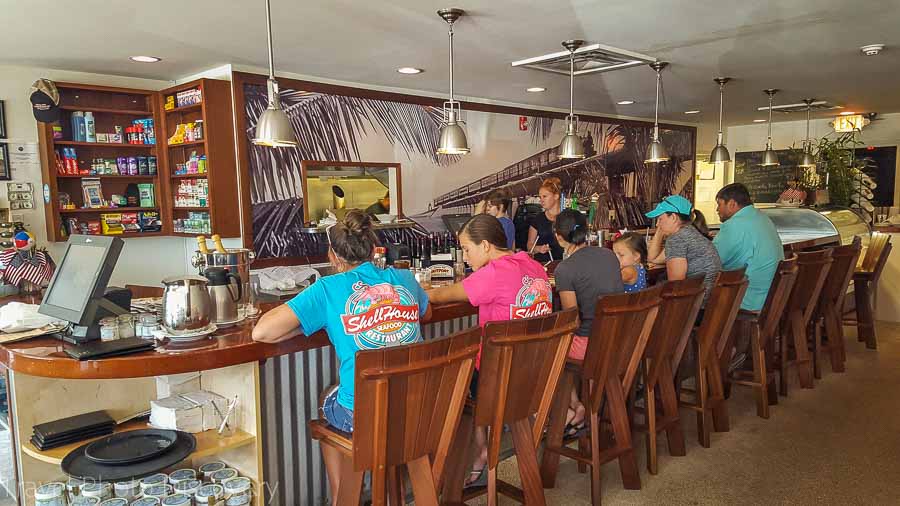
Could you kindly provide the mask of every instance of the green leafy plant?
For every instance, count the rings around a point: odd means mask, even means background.
[[[858,132],[839,133],[836,137],[825,136],[819,139],[814,152],[818,162],[817,171],[821,176],[826,178],[829,195],[832,204],[850,207],[851,202],[852,182],[858,171],[866,167],[866,160],[856,158],[854,153],[856,148],[865,144],[858,139]]]

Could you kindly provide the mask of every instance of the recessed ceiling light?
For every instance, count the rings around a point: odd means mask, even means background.
[[[701,112],[700,110],[688,110],[690,111],[685,111],[684,114],[697,114]]]
[[[546,91],[546,88],[542,87],[530,87],[526,89],[527,92],[536,93],[542,92]]]
[[[842,111],[840,114],[840,115],[845,116],[855,115],[857,113],[853,111]]]
[[[871,44],[860,47],[862,53],[867,56],[874,56],[879,54],[884,48],[884,44]]]
[[[768,121],[765,119],[754,119],[753,122],[756,123],[762,123]]]
[[[635,101],[633,100],[622,100],[617,102],[617,105],[631,105],[635,103]]]
[[[397,69],[397,73],[398,72],[402,74],[412,75],[422,73],[423,71],[422,69],[411,67],[402,67]]]
[[[152,56],[131,56],[129,59],[135,62],[146,63],[153,63],[161,61],[161,58]]]

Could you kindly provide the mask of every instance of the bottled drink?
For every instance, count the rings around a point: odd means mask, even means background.
[[[431,266],[431,252],[428,244],[429,240],[426,236],[420,239],[420,244],[422,252],[422,267],[426,268]]]

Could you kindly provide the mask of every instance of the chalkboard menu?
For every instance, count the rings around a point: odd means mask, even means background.
[[[743,183],[748,189],[754,203],[775,203],[780,195],[787,187],[787,182],[790,178],[798,176],[802,173],[802,169],[798,166],[802,153],[798,150],[776,150],[780,162],[780,166],[760,166],[764,151],[746,152],[739,152],[735,154],[734,163],[734,182]]]

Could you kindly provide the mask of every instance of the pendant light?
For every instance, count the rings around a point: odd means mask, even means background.
[[[574,52],[584,44],[584,40],[567,40],[561,44],[570,52],[570,109],[569,114],[566,119],[566,133],[562,140],[558,150],[560,159],[581,159],[585,158],[584,145],[582,140],[577,134],[578,117],[574,113]]]
[[[453,23],[460,17],[464,15],[465,11],[455,8],[440,9],[437,14],[449,24],[449,100],[443,104],[443,119],[440,131],[439,143],[436,153],[450,155],[463,155],[470,152],[465,132],[460,125],[463,121],[459,121],[460,103],[454,100],[453,83]]]
[[[768,133],[766,147],[761,164],[761,166],[779,166],[780,164],[777,153],[774,150],[772,146],[772,138],[771,134],[772,126],[772,112],[774,96],[779,90],[775,89],[767,89],[763,91],[768,95],[769,104]]]
[[[655,114],[653,134],[653,139],[647,149],[645,163],[656,163],[669,160],[669,155],[659,138],[659,128],[658,121],[659,103],[661,84],[661,71],[669,64],[666,62],[654,62],[649,65],[656,71],[656,91]]]
[[[724,103],[724,92],[725,84],[731,80],[727,77],[718,77],[713,80],[719,84],[720,97],[719,120],[719,126],[717,136],[717,144],[710,154],[709,163],[729,162],[731,161],[730,154],[723,142],[723,125]]]
[[[295,147],[298,142],[291,124],[287,116],[281,107],[278,85],[275,79],[270,8],[270,1],[266,0],[266,14],[268,43],[269,75],[267,83],[268,93],[268,107],[259,118],[256,129],[255,138],[251,141],[255,144],[270,147]]]
[[[806,137],[804,141],[803,152],[800,163],[798,165],[799,167],[808,168],[816,167],[816,160],[812,153],[812,148],[810,136],[810,119],[811,105],[815,99],[810,98],[803,101],[807,106],[806,110],[807,114],[806,123]]]

